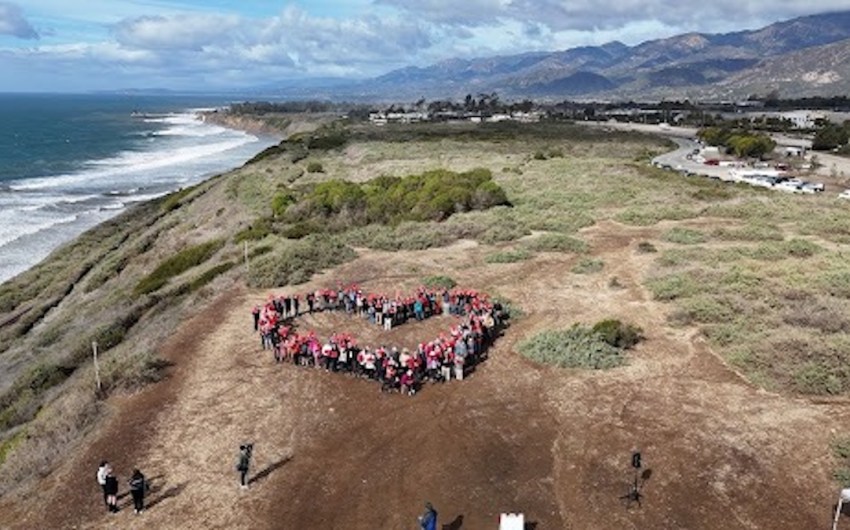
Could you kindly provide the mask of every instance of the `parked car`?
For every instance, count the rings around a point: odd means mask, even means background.
[[[850,199],[850,188],[839,193],[838,197],[844,199]]]

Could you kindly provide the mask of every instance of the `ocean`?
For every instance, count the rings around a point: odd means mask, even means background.
[[[95,225],[117,214],[134,203],[154,198],[238,166],[277,141],[203,122],[196,116],[199,110],[220,107],[228,103],[221,99],[194,97],[116,95],[36,95],[0,94],[0,282],[7,280],[42,260],[54,249]]]

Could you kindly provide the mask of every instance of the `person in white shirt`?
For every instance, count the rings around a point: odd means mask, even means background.
[[[107,500],[106,483],[106,478],[110,471],[111,471],[111,467],[107,461],[102,461],[98,469],[97,474],[97,481],[101,488],[103,492],[103,496],[104,504],[109,508],[109,504]]]

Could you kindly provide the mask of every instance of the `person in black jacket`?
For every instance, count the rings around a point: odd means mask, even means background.
[[[240,451],[237,460],[236,468],[240,475],[240,487],[245,490],[248,486],[247,476],[250,468],[250,461],[252,456],[253,444],[244,444],[240,446]]]
[[[108,508],[111,513],[115,513],[119,511],[117,503],[118,483],[117,477],[115,476],[110,468],[106,476],[104,489],[107,496],[107,502]]]
[[[141,513],[144,509],[144,495],[147,488],[145,477],[139,469],[134,469],[133,473],[129,481],[130,491],[133,499],[135,512],[137,514]]]

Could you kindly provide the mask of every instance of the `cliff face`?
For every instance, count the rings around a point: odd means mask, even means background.
[[[310,114],[296,113],[272,113],[260,115],[237,114],[226,110],[219,110],[200,114],[205,121],[226,127],[245,131],[257,135],[283,139],[295,134],[314,131],[323,124],[328,123],[339,117],[332,113],[322,114],[314,113]]]

